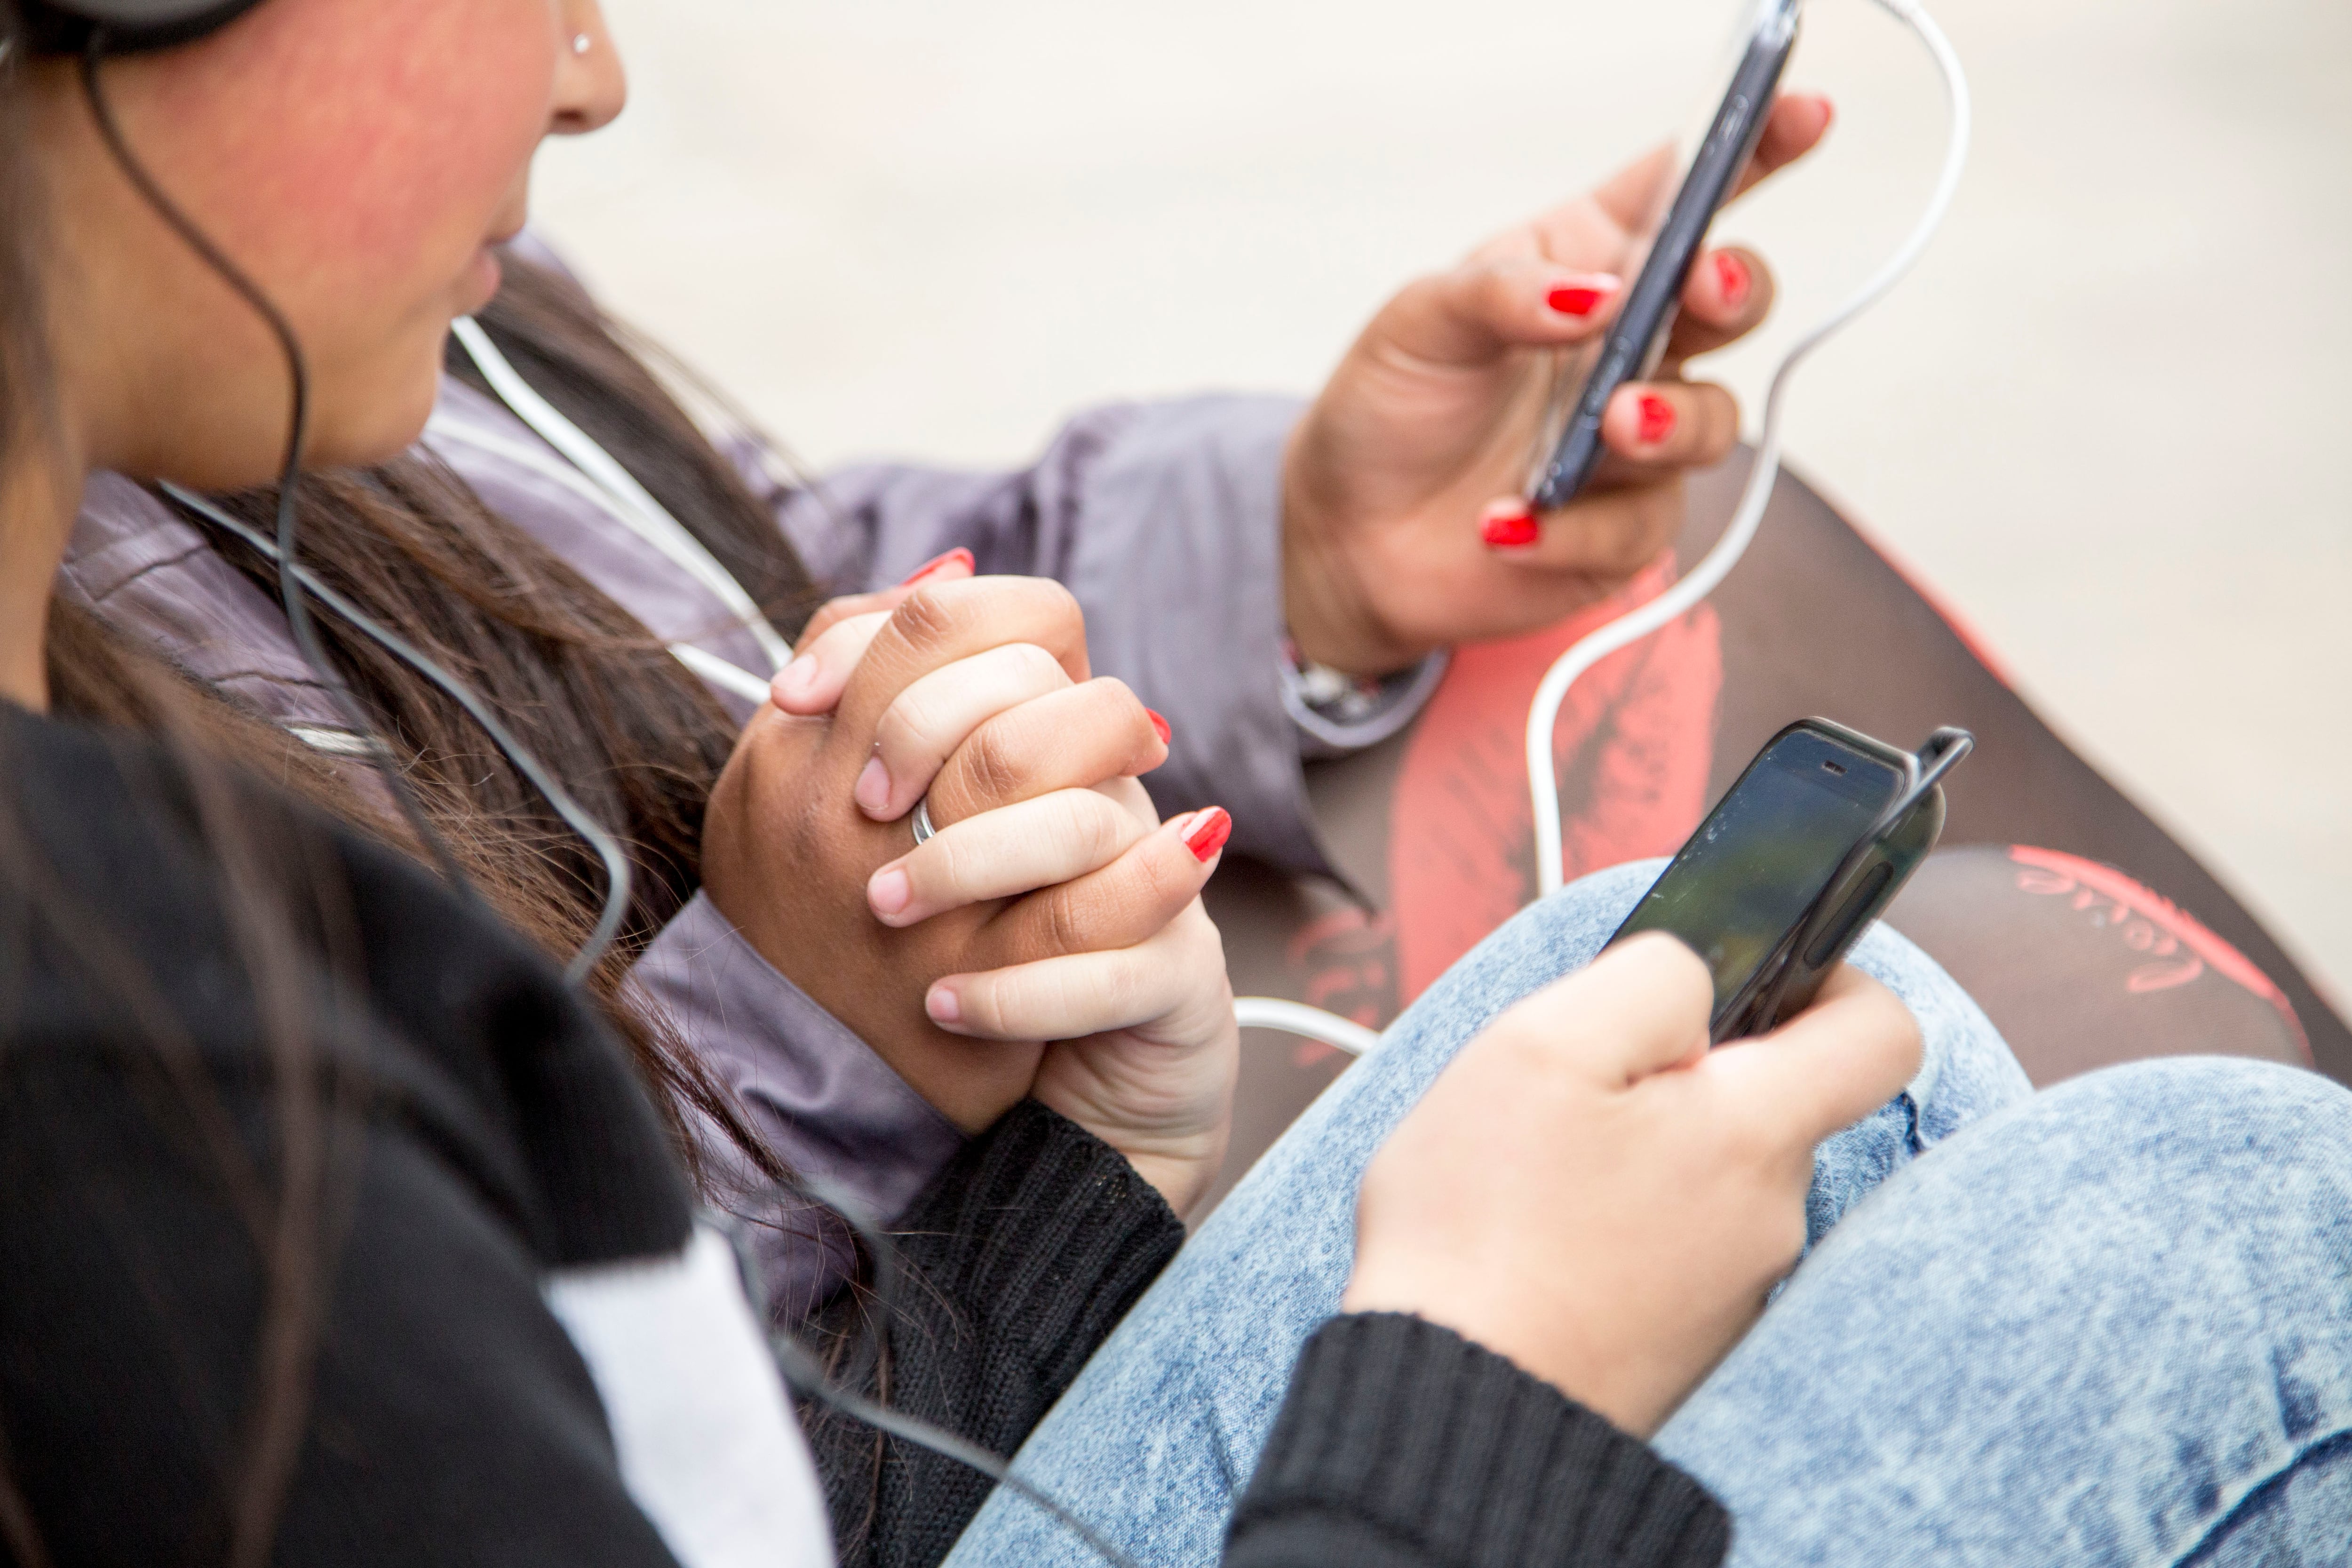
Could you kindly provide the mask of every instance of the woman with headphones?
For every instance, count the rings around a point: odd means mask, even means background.
[[[986,1496],[887,1412],[887,1445],[820,1421],[813,1466],[723,1231],[707,1221],[600,1011],[490,915],[500,889],[419,809],[362,836],[278,787],[332,801],[350,785],[300,745],[51,596],[83,488],[96,469],[223,491],[396,456],[430,416],[448,323],[488,297],[536,141],[593,90],[565,0],[80,1],[12,13],[0,106],[0,1539],[12,1561],[902,1562],[1215,1557],[1240,1563],[1784,1561],[2323,1561],[2352,1505],[2351,1102],[2319,1079],[2238,1062],[2125,1068],[2032,1100],[1982,1016],[1916,950],[1881,932],[1804,1016],[1768,1037],[1709,1053],[1704,969],[1664,937],[1591,955],[1641,885],[1641,867],[1591,879],[1514,922],[1432,992],[1190,1242],[1177,1215],[1222,1132],[1233,1068],[1230,1013],[1191,901],[1223,840],[1213,817],[1150,827],[1139,805],[1052,866],[1057,835],[1023,831],[916,866],[925,848],[1046,796],[981,750],[993,721],[1044,703],[1078,772],[1116,796],[1163,744],[1133,697],[1090,681],[1065,598],[1042,584],[931,583],[890,609],[842,605],[733,761],[712,811],[789,854],[873,864],[861,895],[885,918],[992,896],[974,866],[1034,889],[939,942],[997,964],[940,977],[931,950],[849,943],[833,962],[857,986],[912,989],[929,1019],[976,1037],[974,1131],[908,1217],[909,1291],[874,1290],[923,1331],[783,1350],[796,1387],[830,1402],[845,1383],[1008,1447],[1053,1405],[1020,1460],[1026,1489]],[[1160,953],[1066,946],[1139,911]],[[303,562],[297,493],[255,545]],[[289,596],[289,622],[350,603],[323,574]],[[432,784],[386,770],[392,809]]]

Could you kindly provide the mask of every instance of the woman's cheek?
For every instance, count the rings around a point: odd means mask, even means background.
[[[215,41],[159,59],[141,145],[151,148],[167,184],[291,312],[321,329],[394,331],[418,310],[456,294],[475,255],[525,179],[530,162],[549,124],[558,47],[546,0],[407,0],[394,7],[361,0],[306,0],[303,5],[261,6]]]
[[[334,31],[289,41],[278,126],[303,130],[241,140],[259,155],[242,184],[254,231],[232,252],[250,258],[270,292],[294,321],[314,374],[314,461],[365,464],[393,456],[415,440],[434,405],[448,317],[480,302],[484,246],[519,216],[531,158],[547,128],[556,61],[545,0],[409,0],[400,7],[352,6],[352,0],[315,0],[289,14],[344,13]]]
[[[436,15],[449,34],[437,47],[423,46],[412,33],[403,33],[407,46],[372,79],[366,102],[355,95],[323,133],[293,155],[299,161],[289,173],[308,191],[293,193],[317,216],[313,237],[336,274],[374,273],[371,282],[390,296],[385,304],[412,307],[452,293],[522,184],[548,126],[556,61],[543,4],[520,6],[536,27],[459,26],[447,0],[433,0],[422,9]],[[518,10],[509,0],[456,7],[492,15]]]

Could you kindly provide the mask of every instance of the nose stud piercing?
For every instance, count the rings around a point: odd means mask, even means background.
[[[589,52],[592,47],[592,39],[588,34],[582,33],[575,36],[572,41],[572,48],[575,56],[583,56]]]

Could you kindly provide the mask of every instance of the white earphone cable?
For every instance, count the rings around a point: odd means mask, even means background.
[[[1234,1003],[1235,1016],[1240,1027],[1268,1029],[1315,1039],[1332,1046],[1351,1056],[1362,1056],[1379,1042],[1380,1032],[1331,1013],[1300,1003],[1271,997],[1240,997]]]

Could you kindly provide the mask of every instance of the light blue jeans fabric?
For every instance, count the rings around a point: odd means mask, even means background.
[[[2178,1059],[2097,1074],[2036,1097],[1983,1013],[1923,953],[1883,927],[1859,943],[1853,961],[1900,994],[1920,1020],[1927,1049],[1906,1094],[1820,1147],[1809,1214],[1814,1247],[1763,1320],[1659,1436],[1660,1449],[1705,1482],[1733,1512],[1736,1563],[2352,1563],[2352,1097],[2315,1076],[2236,1060]],[[1657,872],[1655,862],[1591,877],[1516,919],[1447,974],[1301,1118],[1202,1228],[1022,1449],[1017,1468],[1148,1564],[1213,1564],[1307,1334],[1335,1310],[1351,1264],[1353,1200],[1364,1163],[1457,1049],[1519,996],[1588,962]],[[950,1568],[1097,1568],[1087,1548],[1031,1507],[1000,1491],[958,1543]]]

